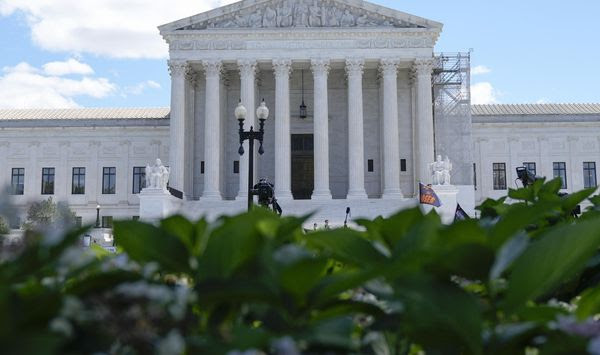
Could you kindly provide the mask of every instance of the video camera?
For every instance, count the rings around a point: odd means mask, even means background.
[[[283,213],[282,209],[274,195],[274,185],[267,181],[269,180],[262,178],[264,179],[260,179],[258,183],[254,185],[253,190],[250,192],[254,195],[258,196],[258,204],[266,208],[272,208],[274,212],[280,215]]]
[[[522,183],[525,188],[531,185],[541,178],[537,177],[533,174],[527,168],[523,166],[524,167],[517,167],[516,170],[518,178]],[[571,214],[574,218],[578,218],[578,215],[582,214],[581,206],[577,205]],[[565,198],[570,195],[566,193],[560,193],[558,194],[561,198]]]

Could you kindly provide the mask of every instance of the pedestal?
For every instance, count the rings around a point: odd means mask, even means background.
[[[457,206],[457,197],[459,189],[452,185],[434,185],[433,188],[439,198],[441,202],[441,207],[437,207],[435,208],[437,212],[441,217],[444,224],[449,224],[453,223]]]
[[[181,208],[183,201],[176,198],[167,191],[162,189],[155,189],[147,188],[142,190],[139,195],[140,201],[140,219],[147,222],[154,222],[165,218],[177,213]]]

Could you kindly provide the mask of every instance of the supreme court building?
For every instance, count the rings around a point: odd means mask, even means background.
[[[468,61],[456,67],[434,51],[442,24],[359,0],[245,0],[158,27],[169,48],[168,68],[172,82],[170,108],[30,110],[0,110],[0,186],[9,186],[14,205],[24,214],[28,203],[50,197],[67,203],[85,223],[94,223],[98,207],[103,220],[140,216],[139,194],[144,186],[145,166],[159,158],[171,168],[170,187],[183,192],[184,202],[180,212],[194,218],[204,215],[211,217],[244,211],[247,197],[248,153],[239,156],[238,122],[233,112],[240,101],[247,108],[246,129],[257,126],[255,110],[263,98],[271,113],[265,124],[264,155],[255,155],[255,179],[266,178],[275,185],[275,193],[286,214],[314,213],[313,222],[339,224],[344,220],[346,207],[352,207],[352,218],[384,216],[417,203],[418,182],[430,183],[429,165],[437,155],[448,156],[453,164],[452,183],[459,190],[458,203],[471,214],[477,200],[505,195],[515,177],[514,168],[525,164],[543,177],[564,176],[566,192],[596,185],[596,162],[600,160],[600,105],[494,105],[470,107]]]

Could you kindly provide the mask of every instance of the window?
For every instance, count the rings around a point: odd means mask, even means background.
[[[584,188],[590,188],[597,187],[596,162],[584,162],[583,165],[584,184]]]
[[[407,170],[407,160],[405,159],[401,159],[400,164],[401,173],[402,172],[406,172]]]
[[[55,168],[43,168],[42,171],[42,179],[41,194],[44,195],[53,195],[54,193]]]
[[[524,162],[523,165],[527,170],[535,176],[537,176],[536,165],[536,163],[534,162]]]
[[[79,216],[74,217],[76,218],[76,227],[77,227],[81,228],[83,224],[82,219],[82,218],[83,217]]]
[[[145,167],[134,167],[133,170],[133,188],[132,193],[135,194],[139,194],[146,186],[146,184]]]
[[[233,173],[235,174],[239,174],[240,172],[239,160],[237,160],[233,162]]]
[[[373,159],[369,159],[368,162],[368,172],[374,172],[374,161]]]
[[[72,170],[72,194],[75,195],[81,195],[85,194],[85,170],[87,170],[83,167],[74,167]]]
[[[24,195],[24,179],[25,169],[23,168],[13,168],[12,170],[11,187],[11,193],[14,195]]]
[[[134,221],[139,221],[140,220],[140,216],[133,216],[132,219]]]
[[[473,181],[474,189],[476,192],[478,188],[477,183],[477,176],[476,163],[473,163]]]
[[[105,194],[115,194],[116,192],[116,168],[114,167],[104,167],[103,170],[103,184],[102,193]]]
[[[112,228],[113,226],[113,217],[111,216],[103,216],[102,219],[102,228]]]
[[[560,177],[562,181],[562,184],[561,189],[567,189],[567,182],[566,167],[566,163],[564,162],[554,162],[553,164],[553,168],[554,178],[556,178]]]
[[[201,174],[204,174],[205,170],[205,163],[206,162],[202,161],[201,162],[200,170]]]
[[[507,189],[506,178],[506,164],[504,163],[493,163],[493,185],[494,190],[505,190]]]

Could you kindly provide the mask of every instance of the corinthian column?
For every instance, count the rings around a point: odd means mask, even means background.
[[[290,118],[290,90],[289,83],[292,61],[287,59],[279,59],[273,61],[276,83],[275,112],[276,110],[275,125],[275,194],[278,199],[291,199],[291,153]]]
[[[204,151],[205,159],[204,189],[202,198],[210,200],[221,200],[222,196],[220,190],[220,91],[220,83],[222,64],[220,60],[203,61],[206,80],[205,119],[205,125],[204,129],[205,137],[205,147]]]
[[[328,86],[329,60],[311,60],[311,67],[314,77],[314,190],[312,195],[312,199],[332,199],[329,184],[329,162],[328,105]]]
[[[240,60],[238,63],[240,73],[241,85],[241,102],[247,109],[247,115],[244,124],[244,128],[247,132],[251,126],[256,126],[255,119],[255,80],[257,65],[256,61],[252,60]],[[248,198],[248,183],[249,159],[249,154],[254,154],[254,152],[249,152],[248,142],[244,140],[244,151],[248,153],[240,157],[239,191],[236,199],[243,200]]]
[[[346,69],[348,80],[348,126],[349,138],[348,143],[349,155],[349,190],[347,196],[348,199],[366,199],[367,197],[364,185],[364,152],[363,91],[363,87],[362,83],[363,77],[364,59],[348,59],[346,62]]]
[[[431,176],[428,165],[434,161],[434,131],[432,101],[432,81],[433,59],[416,59],[414,69],[416,76],[415,85],[416,83],[416,104],[417,108],[416,113],[416,140],[413,145],[419,146],[416,163],[417,167],[416,174],[417,181],[427,184],[431,183]]]
[[[381,70],[383,82],[383,135],[382,146],[384,165],[384,180],[383,198],[402,198],[403,194],[400,187],[400,167],[399,144],[398,99],[397,74],[398,66],[399,62],[394,59],[383,59],[381,62]]]
[[[171,77],[171,99],[170,122],[170,135],[169,158],[170,174],[169,185],[173,188],[178,190],[184,192],[185,143],[185,112],[186,114],[185,99],[186,73],[190,70],[187,62],[170,60],[168,64]]]

